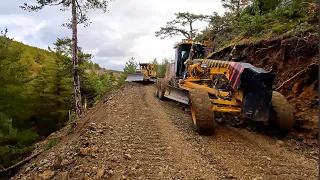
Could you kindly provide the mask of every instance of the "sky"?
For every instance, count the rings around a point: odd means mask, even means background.
[[[166,22],[173,20],[175,12],[188,12],[198,14],[212,15],[214,11],[222,15],[224,11],[220,0],[162,0],[158,1],[154,0],[114,0],[109,3],[108,14],[98,10],[89,12],[90,21],[92,22],[89,27],[84,27],[79,24],[78,31],[79,44],[85,53],[91,53],[93,57],[92,61],[107,69],[118,70],[122,70],[126,62],[130,57],[134,57],[137,62],[149,62],[156,58],[159,62],[164,58],[174,58],[174,51],[173,47],[174,43],[181,41],[182,36],[164,39],[155,36],[155,32],[166,25]],[[62,12],[59,7],[50,6],[45,8],[38,12],[30,12],[22,10],[19,6],[25,2],[32,4],[37,0],[11,0],[3,2],[0,8],[0,30],[8,29],[8,36],[19,42],[45,49],[52,47],[57,38],[66,37],[71,37],[71,30],[61,26],[64,23],[68,22],[71,16],[71,11]],[[205,28],[206,23],[198,23],[194,25],[200,30]]]

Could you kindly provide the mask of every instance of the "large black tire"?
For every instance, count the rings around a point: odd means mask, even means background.
[[[205,90],[201,89],[193,89],[189,91],[190,105],[192,118],[194,126],[195,131],[200,135],[212,135],[214,132],[216,127],[214,114],[212,110],[212,105],[209,97],[207,92]]]
[[[276,91],[273,91],[272,95],[271,106],[268,125],[278,128],[282,131],[284,132],[288,132],[292,131],[293,127],[294,127],[295,121],[293,113],[294,113],[294,108],[287,100],[282,94]]]
[[[167,87],[169,85],[169,81],[165,80],[160,80],[162,81],[158,81],[160,82],[159,95],[158,96],[160,100],[164,100],[165,99],[164,95]]]

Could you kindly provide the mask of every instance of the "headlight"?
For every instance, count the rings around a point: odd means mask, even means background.
[[[207,68],[207,64],[201,64],[202,69],[203,68]]]

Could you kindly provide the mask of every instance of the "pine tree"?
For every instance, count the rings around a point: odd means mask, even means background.
[[[183,35],[185,38],[190,39],[194,39],[198,31],[199,30],[194,27],[194,22],[199,21],[204,21],[208,19],[208,16],[200,14],[201,15],[194,14],[187,12],[178,12],[180,13],[175,13],[176,18],[173,20],[167,23],[165,27],[161,27],[160,30],[155,32],[155,36],[160,38],[163,39],[167,37],[171,37],[179,35]]]
[[[14,126],[14,121],[19,122],[24,111],[29,111],[25,104],[29,103],[23,95],[25,89],[24,85],[27,81],[27,67],[21,64],[20,61],[23,49],[14,47],[12,39],[6,37],[8,31],[6,30],[4,34],[0,37],[0,168],[7,167],[19,161],[31,151],[30,145],[39,139],[38,135],[31,129],[19,127],[19,129]]]
[[[16,117],[19,113],[18,109],[22,110],[24,107],[20,104],[22,99],[21,94],[23,90],[22,84],[26,81],[26,75],[27,77],[26,71],[27,67],[24,66],[19,63],[20,57],[22,52],[21,49],[16,49],[11,47],[12,43],[12,39],[6,37],[1,35],[0,40],[0,102],[1,106],[0,107],[0,111],[10,117]]]
[[[244,7],[248,4],[250,3],[246,0],[221,0],[222,4],[222,6],[230,12],[234,14],[238,17],[240,17],[241,12]]]
[[[75,107],[76,114],[79,118],[82,112],[81,94],[80,85],[80,76],[78,50],[77,42],[78,44],[77,33],[77,24],[84,24],[86,27],[90,22],[86,14],[89,9],[100,9],[104,12],[108,11],[107,10],[108,0],[86,0],[82,1],[76,0],[36,0],[36,5],[29,5],[25,2],[23,6],[20,6],[22,9],[30,11],[38,11],[42,9],[47,6],[61,6],[62,10],[66,10],[71,7],[71,12],[72,17],[71,23],[66,23],[65,26],[72,29],[72,55],[73,61],[74,83]]]
[[[124,84],[125,82],[125,80],[128,74],[132,74],[135,73],[138,66],[138,63],[136,62],[134,57],[131,57],[126,63],[126,64],[123,71],[120,75],[119,79],[118,80],[118,86],[120,86]]]

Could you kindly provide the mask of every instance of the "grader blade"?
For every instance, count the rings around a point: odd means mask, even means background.
[[[142,73],[138,73],[134,74],[130,74],[128,75],[126,80],[124,81],[131,82],[135,82],[144,81],[144,74]]]
[[[188,94],[189,92],[185,90],[179,89],[169,86],[168,85],[164,95],[166,98],[174,100],[184,104],[189,104],[189,94]]]

